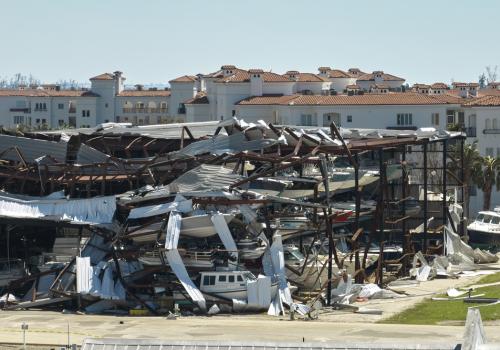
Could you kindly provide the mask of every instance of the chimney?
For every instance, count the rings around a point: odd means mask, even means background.
[[[479,85],[478,83],[470,83],[468,84],[469,92],[470,96],[475,97],[479,96],[478,95],[478,91]]]
[[[61,86],[59,85],[55,85],[55,89],[56,91],[60,91],[61,90]]]
[[[383,76],[384,72],[382,71],[375,71],[372,73],[374,77],[374,80],[376,84],[381,83],[384,81]]]
[[[144,87],[142,84],[138,84],[134,85],[137,91],[142,91]]]
[[[236,69],[237,68],[233,65],[224,65],[220,67],[223,72],[223,76],[225,77],[233,75]]]
[[[290,80],[297,81],[298,79],[298,77],[300,73],[297,71],[287,71],[285,74]]]
[[[468,83],[454,82],[452,84],[453,88],[458,90],[459,94],[460,97],[465,98],[469,97],[469,92]]]
[[[194,86],[193,97],[195,97],[197,93],[202,91],[202,81],[203,75],[201,74],[197,74],[196,77]]]
[[[318,68],[319,74],[320,76],[325,77],[329,77],[329,71],[332,69],[329,67],[320,67]]]
[[[115,93],[118,94],[123,91],[123,81],[126,79],[121,75],[124,74],[120,71],[116,71],[112,73],[114,74],[115,87]]]
[[[253,96],[262,96],[263,92],[263,87],[262,74],[264,73],[262,69],[251,69],[247,72],[250,74],[250,95]]]

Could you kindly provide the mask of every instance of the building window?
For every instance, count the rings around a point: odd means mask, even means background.
[[[36,124],[39,124],[40,123],[40,119],[38,118],[35,120]]]
[[[58,109],[60,110],[64,109],[64,104],[63,103],[59,103],[58,105]]]
[[[494,156],[494,152],[492,147],[487,147],[486,150],[486,156],[494,157],[492,156]]]
[[[464,113],[465,112],[461,111],[459,112],[458,113],[458,123],[459,125],[464,126],[465,124],[465,118]]]
[[[495,117],[492,121],[492,128],[494,129],[498,129],[497,120]]]
[[[397,125],[400,126],[413,125],[412,118],[412,113],[398,113],[397,116]]]
[[[82,110],[82,117],[85,117],[85,110]]]
[[[14,124],[23,124],[24,122],[24,116],[14,116],[13,118]]]
[[[432,113],[431,121],[433,125],[439,125],[439,113]]]
[[[64,120],[60,119],[59,121],[58,119],[58,124],[59,126],[63,126],[64,124]]]
[[[352,121],[352,115],[348,115],[347,118],[347,122],[351,123]]]
[[[316,116],[314,116],[311,114],[302,114],[301,117],[301,125],[304,126],[316,126],[317,124]]]
[[[485,120],[485,129],[491,129],[491,122],[489,118]]]
[[[86,113],[86,117],[90,117],[90,110],[87,110]]]
[[[108,108],[108,103],[105,103],[105,108]]]
[[[452,110],[447,110],[447,123],[448,125],[452,125],[455,124],[455,112]]]
[[[46,124],[46,119],[42,119],[42,124]]]

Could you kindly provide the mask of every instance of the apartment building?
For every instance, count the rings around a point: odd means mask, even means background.
[[[144,90],[142,85],[137,85],[134,90],[124,88],[125,77],[118,71],[113,73],[106,73],[90,78],[91,85],[90,89],[76,90],[62,90],[58,85],[47,85],[27,87],[22,86],[16,89],[6,89],[0,90],[0,125],[5,128],[16,128],[20,126],[26,126],[32,128],[88,127],[107,122],[129,122],[135,124],[153,124],[162,122],[175,121],[168,110],[170,90],[164,90],[152,89]]]

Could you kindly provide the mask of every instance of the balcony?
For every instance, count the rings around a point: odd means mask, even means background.
[[[137,108],[133,107],[135,108],[123,108],[123,113],[136,113],[134,114],[141,113],[167,113],[167,108]]]
[[[71,108],[71,106],[68,112],[68,113],[72,114],[76,113],[76,108]]]
[[[500,129],[484,129],[483,132],[483,134],[500,134]]]
[[[47,112],[47,108],[35,108],[34,111],[37,112]]]
[[[10,108],[10,112],[25,113],[31,113],[31,109],[29,108]]]
[[[464,130],[466,133],[467,137],[475,137],[477,136],[477,132],[476,127],[468,127]]]

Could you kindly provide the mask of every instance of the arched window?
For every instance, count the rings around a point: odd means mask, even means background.
[[[157,104],[153,101],[149,101],[148,104],[148,108],[149,112],[155,113],[156,112]]]
[[[485,129],[491,129],[491,122],[489,118],[485,120]]]
[[[495,117],[492,122],[492,129],[498,129],[497,123],[497,119]]]

